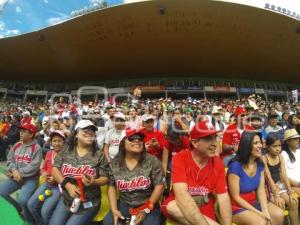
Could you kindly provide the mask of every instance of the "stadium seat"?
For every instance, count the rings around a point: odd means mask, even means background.
[[[97,215],[95,217],[93,221],[97,222],[102,221],[110,209],[110,208],[107,192],[107,187],[109,186],[105,185],[103,186],[101,186],[101,206],[99,210]]]
[[[165,225],[180,225],[180,224],[170,219],[167,219],[165,223]]]

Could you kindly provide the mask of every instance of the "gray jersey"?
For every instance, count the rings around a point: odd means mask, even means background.
[[[61,172],[64,177],[71,177],[69,178],[81,177],[86,174],[93,176],[97,178],[104,176],[104,177],[108,177],[108,163],[105,158],[102,151],[99,150],[93,155],[92,151],[81,157],[77,153],[75,149],[71,151],[65,149],[59,153],[56,157],[54,161],[53,167],[59,168]],[[99,206],[101,195],[99,186],[84,186],[84,194],[87,201],[91,201],[93,203],[93,207]],[[63,193],[65,205],[69,208],[74,200],[66,190]],[[78,213],[84,212],[85,210],[82,204],[81,205]],[[74,179],[74,185],[76,182]]]
[[[39,175],[41,160],[42,162],[42,154],[41,147],[33,141],[27,144],[24,144],[20,142],[16,143],[10,150],[7,157],[7,167],[9,171],[15,170],[19,171],[22,178],[30,177]]]

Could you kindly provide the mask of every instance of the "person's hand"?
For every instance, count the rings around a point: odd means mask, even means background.
[[[11,171],[8,171],[4,174],[7,176],[13,179],[13,175]]]
[[[114,220],[114,225],[117,225],[118,224],[118,220],[120,219],[124,220],[125,219],[121,212],[118,210],[112,210],[112,212]]]
[[[158,147],[159,147],[159,143],[157,139],[156,138],[152,138],[150,141],[150,142],[151,147],[155,147],[153,148]]]
[[[261,216],[265,219],[267,223],[265,224],[270,225],[272,224],[272,222],[269,212],[261,212]]]
[[[95,184],[95,177],[87,174],[86,173],[83,177],[82,181],[85,186],[90,186]]]
[[[141,224],[144,220],[145,219],[147,214],[142,210],[141,212],[140,210],[140,213],[136,215],[136,219],[134,220],[134,224],[137,225]]]
[[[284,199],[282,199],[279,195],[275,195],[274,198],[274,204],[280,208],[284,210],[285,208],[285,203]]]
[[[18,170],[13,170],[12,172],[13,178],[16,182],[21,183],[22,182],[22,178]]]
[[[235,147],[233,148],[234,152],[237,152],[238,151],[238,147],[239,147],[237,144],[233,146]]]
[[[52,177],[54,176],[48,175],[47,174],[46,179],[47,183],[52,184],[56,183],[55,182],[54,178]]]
[[[293,191],[289,193],[289,200],[290,202],[294,201],[295,205],[298,205],[298,195]]]
[[[68,182],[65,186],[65,188],[68,192],[69,194],[72,198],[79,197],[80,193],[80,191],[79,187],[73,184],[69,183]]]

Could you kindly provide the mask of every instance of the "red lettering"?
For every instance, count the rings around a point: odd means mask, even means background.
[[[117,188],[121,191],[125,192],[129,191],[128,192],[135,190],[145,190],[149,188],[151,184],[151,180],[144,177],[145,176],[139,176],[141,177],[136,177],[132,179],[129,181],[121,180],[117,180],[116,183]]]

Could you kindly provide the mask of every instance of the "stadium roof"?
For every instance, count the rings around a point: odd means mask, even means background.
[[[102,80],[156,77],[208,77],[272,81],[299,83],[300,35],[300,22],[292,18],[270,11],[253,7],[225,2],[215,1],[183,0],[154,0],[149,1],[127,4],[96,11],[71,19],[65,22],[39,31],[0,40],[0,80],[37,81],[83,81]]]

